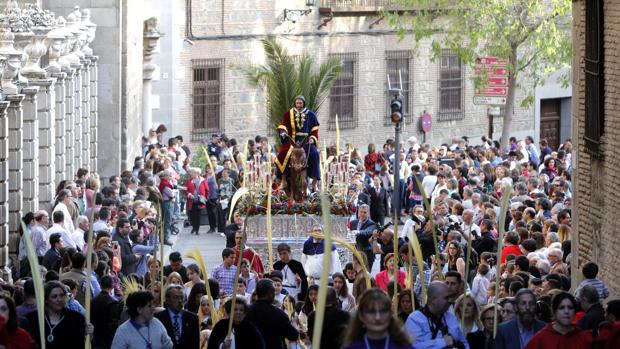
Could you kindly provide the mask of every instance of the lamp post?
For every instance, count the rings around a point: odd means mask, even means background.
[[[390,105],[391,113],[390,117],[395,126],[395,144],[394,167],[394,184],[392,201],[393,215],[393,221],[394,225],[398,225],[400,220],[400,170],[400,138],[402,119],[403,117],[402,112],[402,95],[399,89],[393,96],[393,99]],[[396,240],[399,237],[395,237]]]

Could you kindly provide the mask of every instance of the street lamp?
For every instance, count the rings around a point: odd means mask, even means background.
[[[283,21],[289,21],[293,23],[295,23],[301,18],[299,17],[305,16],[311,13],[313,9],[311,8],[315,6],[315,0],[306,0],[306,6],[309,8],[303,10],[299,9],[284,9],[283,14]]]
[[[393,215],[393,221],[394,225],[400,224],[400,197],[401,193],[400,176],[400,137],[403,112],[402,94],[400,89],[391,91],[393,94],[393,98],[390,107],[391,112],[390,117],[395,126],[395,144],[394,167],[394,184],[392,201]]]

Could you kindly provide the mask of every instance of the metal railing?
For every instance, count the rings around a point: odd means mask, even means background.
[[[332,9],[332,11],[376,11],[380,7],[390,7],[396,5],[395,1],[391,0],[321,0],[320,5],[322,7],[327,7]]]

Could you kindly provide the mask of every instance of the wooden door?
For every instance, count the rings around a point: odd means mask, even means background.
[[[540,136],[540,139],[546,139],[550,148],[555,151],[557,150],[560,144],[560,123],[561,117],[560,113],[561,107],[561,99],[543,99],[541,102]]]

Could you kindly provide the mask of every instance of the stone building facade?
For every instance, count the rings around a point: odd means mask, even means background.
[[[0,103],[0,274],[3,279],[10,279],[9,258],[16,258],[21,220],[24,214],[42,209],[50,210],[54,200],[56,185],[62,180],[72,178],[78,168],[97,169],[98,121],[98,57],[89,45],[95,40],[96,26],[90,19],[91,15],[88,9],[73,8],[61,16],[32,5],[20,5],[15,1],[9,1],[0,12],[0,59],[2,63],[2,97]]]
[[[447,142],[453,137],[469,136],[477,142],[481,135],[489,135],[489,107],[473,105],[473,69],[448,58],[431,61],[430,41],[422,41],[417,56],[411,54],[413,43],[411,37],[399,41],[395,32],[378,16],[377,7],[387,2],[381,0],[363,1],[318,0],[308,2],[304,0],[200,0],[167,2],[154,0],[162,16],[166,13],[174,14],[160,28],[167,35],[161,39],[162,45],[170,49],[154,59],[173,63],[172,68],[160,63],[159,80],[154,82],[153,92],[160,104],[153,111],[154,122],[167,123],[173,135],[180,134],[196,143],[216,132],[223,132],[242,141],[258,135],[271,135],[266,120],[265,91],[250,87],[240,67],[261,63],[265,60],[260,40],[270,35],[275,36],[291,55],[312,54],[317,62],[321,62],[331,55],[341,56],[348,70],[341,84],[352,89],[351,97],[341,99],[340,108],[334,108],[330,94],[318,114],[322,126],[321,137],[329,144],[335,141],[334,117],[338,109],[342,141],[353,143],[364,151],[368,143],[373,142],[381,146],[386,139],[394,136],[394,127],[387,121],[388,113],[387,74],[390,70],[393,84],[399,67],[409,89],[407,123],[404,130],[404,138],[411,136],[424,137],[417,124],[423,112],[429,112],[433,118],[433,128],[426,139],[435,143]],[[538,134],[533,106],[526,108],[517,107],[513,119],[513,134],[518,137]],[[447,105],[458,104],[459,110],[446,110],[442,105],[440,85],[457,84],[461,93]],[[493,137],[498,139],[501,133],[502,116],[493,118]],[[459,68],[458,81],[441,81],[455,68]],[[292,21],[290,10],[312,10]],[[209,96],[197,89],[206,84],[214,91]],[[209,104],[212,113],[206,116],[201,104]],[[518,102],[524,95],[523,91],[517,91]]]
[[[615,214],[620,208],[620,180],[618,168],[620,161],[620,154],[617,148],[620,144],[620,79],[620,54],[617,49],[617,39],[620,35],[620,0],[579,0],[573,2],[573,88],[574,96],[572,105],[573,115],[573,162],[575,166],[573,174],[574,197],[572,249],[573,253],[572,259],[573,285],[582,279],[580,270],[584,263],[592,261],[599,265],[599,278],[605,280],[612,294],[611,299],[620,295],[620,271],[617,266],[618,250],[620,243],[620,235]]]

